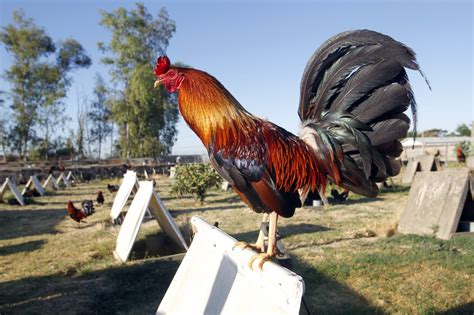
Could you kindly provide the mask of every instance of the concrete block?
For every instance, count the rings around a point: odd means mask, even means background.
[[[404,212],[401,217],[398,228],[399,233],[410,234],[434,235],[442,239],[450,239],[452,235],[456,232],[464,205],[466,201],[469,185],[469,173],[467,169],[453,169],[440,172],[417,172],[411,187],[407,204]]]

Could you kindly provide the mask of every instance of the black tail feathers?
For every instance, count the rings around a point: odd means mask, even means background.
[[[416,105],[405,68],[417,70],[424,76],[419,67],[413,50],[385,35],[370,30],[361,30],[342,33],[331,38],[318,49],[309,61],[304,72],[301,84],[301,98],[298,112],[303,124],[301,135],[303,139],[318,138],[308,142],[318,154],[324,153],[328,156],[339,156],[340,180],[329,179],[357,193],[373,197],[379,192],[374,182],[383,181],[388,177],[397,175],[401,168],[396,158],[403,152],[400,139],[406,137],[410,124],[410,119],[404,113],[410,106],[416,126]],[[342,150],[342,155],[335,154],[337,150]],[[325,144],[316,148],[315,143]]]

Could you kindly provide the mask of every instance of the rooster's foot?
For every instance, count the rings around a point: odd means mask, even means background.
[[[254,270],[253,267],[254,262],[257,261],[259,269],[262,270],[264,263],[268,261],[270,261],[276,256],[266,253],[259,253],[261,254],[256,254],[251,257],[248,264],[251,270]]]
[[[237,241],[234,245],[232,249],[238,248],[241,249],[249,248],[259,253],[261,253],[265,250],[262,248],[257,244],[253,244],[242,241]]]

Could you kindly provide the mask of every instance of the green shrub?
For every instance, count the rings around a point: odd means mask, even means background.
[[[180,195],[187,194],[191,194],[195,196],[196,200],[200,200],[202,204],[206,196],[207,189],[214,187],[219,187],[222,181],[221,177],[217,173],[210,164],[202,164],[195,163],[191,164],[177,165],[175,179],[172,187],[172,191]]]

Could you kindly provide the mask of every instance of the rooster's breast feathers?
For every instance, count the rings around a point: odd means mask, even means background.
[[[240,129],[224,128],[222,132],[226,131],[231,134],[214,134],[214,140],[208,148],[211,163],[222,177],[230,182],[241,198],[257,212],[275,212],[284,217],[292,216],[295,208],[301,206],[297,190],[305,187],[312,188],[324,181],[316,176],[322,176],[322,172],[315,172],[310,170],[317,168],[316,164],[312,165],[313,158],[310,149],[298,138],[284,129],[264,120],[252,117],[251,123],[239,122]]]

